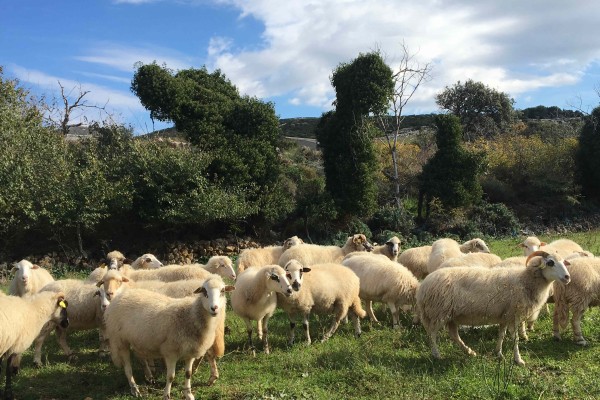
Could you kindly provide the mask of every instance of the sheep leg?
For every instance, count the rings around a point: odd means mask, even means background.
[[[146,359],[140,359],[143,365],[144,375],[144,380],[149,384],[154,384],[156,383],[154,378],[152,369],[151,369],[149,361]]]
[[[269,354],[270,350],[268,340],[268,323],[270,318],[269,316],[265,316],[262,320],[263,321],[262,326],[262,333],[263,339],[262,337],[263,346],[265,354]]]
[[[108,339],[106,336],[105,327],[101,326],[99,329],[99,348],[98,355],[101,357],[106,357],[109,353],[109,344]]]
[[[247,345],[249,348],[250,349],[254,349],[254,347],[252,337],[253,330],[252,321],[246,318],[243,319],[246,326],[248,340],[247,338]]]
[[[309,314],[305,314],[303,317],[303,323],[302,323],[304,331],[305,331],[305,335],[307,343],[307,345],[310,345],[312,343],[310,335],[309,324]]]
[[[498,337],[496,348],[495,353],[496,351],[496,356],[501,359],[505,358],[504,357],[502,353],[502,347],[503,343],[506,333],[507,329],[507,325],[505,324],[500,324],[499,328]],[[521,323],[520,327],[522,328],[525,326]]]
[[[348,311],[346,310],[342,310],[340,306],[338,304],[337,306],[337,311],[334,315],[334,320],[328,332],[325,333],[323,337],[322,342],[324,342],[330,338],[336,331],[343,317],[347,315]]]
[[[15,354],[13,353],[8,356],[6,366],[6,379],[4,396],[4,400],[13,400],[14,398],[13,392],[12,389],[12,374],[13,376],[10,365],[11,366]]]
[[[41,352],[42,354],[42,347],[44,343],[47,336],[54,330],[57,325],[51,322],[49,322],[44,325],[42,329],[34,341],[34,357],[33,362],[36,367],[41,367],[42,365]]]
[[[207,383],[207,387],[213,385],[216,380],[219,379],[219,373],[216,360],[217,360],[217,357],[213,354],[212,349],[209,349],[206,354],[207,361],[209,365],[210,371],[210,375],[209,379]],[[194,367],[193,370],[195,370]],[[196,366],[197,368],[197,363]]]
[[[469,355],[474,356],[476,356],[476,352],[467,346],[465,344],[460,337],[458,330],[458,325],[452,321],[450,321],[447,325],[448,331],[451,338],[463,351]]]
[[[291,346],[294,344],[295,338],[295,329],[296,323],[294,318],[290,317],[289,318],[290,322],[289,323],[289,336],[288,345]]]
[[[555,307],[553,315],[553,336],[555,340],[561,340],[560,326],[559,319],[559,314],[555,304]]]
[[[172,385],[175,379],[175,371],[176,363],[177,359],[169,358],[165,357],[164,361],[166,366],[166,384],[164,390],[163,396],[163,400],[170,400],[171,398],[170,393]],[[192,395],[191,399],[187,396],[188,393],[191,397],[191,387],[190,390],[186,395],[186,400],[194,400]],[[186,372],[187,370],[187,361],[190,360],[186,360]]]
[[[67,334],[66,330],[58,326],[57,326],[55,330],[56,338],[57,336],[57,341],[59,345],[65,354],[68,358],[69,362],[71,362],[77,359],[77,358],[72,350],[68,345],[66,339]]]
[[[129,345],[125,345],[125,347],[118,350],[118,355],[117,355],[120,359],[123,366],[126,377],[130,386],[131,394],[135,397],[140,397],[141,394],[137,385],[133,377],[132,367],[131,360],[131,356],[129,348]]]
[[[401,328],[399,322],[399,309],[394,302],[390,302],[387,304],[391,312],[393,321],[393,329],[399,329]]]
[[[194,360],[194,357],[184,361],[185,378],[183,391],[185,400],[195,400],[195,399],[192,393],[191,384],[192,368]]]
[[[366,303],[367,313],[372,323],[380,324],[376,317],[373,310],[373,302],[370,300],[369,299]]]
[[[526,326],[525,321],[524,321],[519,324],[519,332],[520,338],[524,340],[528,340],[527,330]],[[528,321],[531,322],[533,321]],[[528,325],[529,327],[529,324]]]
[[[352,311],[349,311],[350,317],[352,318],[355,330],[355,337],[360,337],[362,333],[361,328],[360,319],[357,314]]]
[[[519,334],[518,334],[520,322],[517,318],[515,320],[513,325],[512,334],[514,341],[513,351],[514,355],[514,363],[520,366],[524,366],[525,364],[520,355],[518,344],[519,342]]]
[[[588,344],[587,340],[582,336],[581,321],[584,310],[586,309],[574,308],[572,314],[571,322],[575,341],[577,345],[585,346]]]
[[[441,359],[441,357],[437,343],[437,336],[439,329],[439,328],[435,327],[437,328],[432,329],[428,332],[430,337],[432,356],[436,359]]]

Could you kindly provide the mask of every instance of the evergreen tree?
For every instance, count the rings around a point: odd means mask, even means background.
[[[579,138],[579,144],[576,155],[576,174],[578,182],[581,186],[582,194],[590,199],[600,200],[600,157],[597,156],[600,154],[600,107],[596,107],[586,119]]]

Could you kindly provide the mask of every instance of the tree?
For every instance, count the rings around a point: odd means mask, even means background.
[[[439,115],[436,119],[437,131],[436,136],[437,152],[424,167],[419,179],[419,191],[418,218],[423,219],[422,208],[426,206],[425,220],[429,215],[429,204],[435,198],[439,199],[446,208],[453,208],[467,206],[472,204],[480,199],[482,194],[482,189],[477,176],[483,171],[483,155],[470,153],[463,149],[461,143],[462,134],[459,119],[452,115]]]
[[[405,44],[403,42],[402,47],[402,54],[398,68],[392,77],[394,84],[394,90],[390,102],[391,115],[388,114],[379,116],[379,121],[383,129],[392,160],[392,166],[393,170],[391,174],[386,174],[392,181],[394,185],[394,191],[395,203],[398,208],[401,206],[400,191],[401,191],[398,167],[398,157],[397,150],[398,140],[405,117],[403,114],[404,109],[422,83],[430,78],[430,74],[432,67],[430,63],[421,64],[415,61]]]
[[[377,166],[372,140],[377,130],[369,117],[373,115],[379,115],[387,111],[388,102],[393,90],[392,70],[385,64],[379,53],[374,52],[366,54],[361,54],[350,63],[338,66],[330,79],[336,92],[335,110],[324,114],[320,119],[316,132],[317,139],[322,150],[327,190],[331,195],[342,216],[370,216],[376,207],[377,189],[374,177]]]
[[[472,140],[477,137],[492,137],[506,128],[513,120],[513,108],[514,100],[507,94],[488,87],[482,83],[469,80],[462,85],[460,81],[452,87],[447,87],[440,93],[436,95],[436,102],[441,109],[449,111],[460,119],[466,140]]]
[[[590,199],[596,200],[600,200],[600,159],[598,156],[600,153],[600,107],[596,107],[585,119],[585,123],[580,134],[578,147],[575,160],[577,180],[581,186],[582,194]]]

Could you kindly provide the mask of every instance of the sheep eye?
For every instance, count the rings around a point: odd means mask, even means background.
[[[292,279],[292,278],[291,274],[287,273],[289,274],[286,274],[286,276],[288,279]]]
[[[279,276],[274,274],[272,276],[271,274],[271,279],[277,282],[280,282]]]
[[[553,260],[548,260],[546,263],[547,266],[549,267],[553,267],[555,264]]]

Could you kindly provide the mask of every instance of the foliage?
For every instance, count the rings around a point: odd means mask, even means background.
[[[436,94],[436,102],[441,109],[446,110],[459,117],[464,130],[465,137],[470,140],[480,136],[491,137],[505,130],[508,125],[512,122],[514,115],[513,105],[514,101],[508,94],[492,89],[480,82],[476,82],[469,79],[463,85],[460,81],[451,87],[447,87],[440,93]]]
[[[569,110],[565,109],[561,109],[557,106],[553,106],[547,107],[548,106],[538,105],[540,106],[526,108],[522,110],[519,110],[519,113],[522,118],[529,119],[554,119],[575,118],[579,118],[583,117],[583,113],[579,111]]]
[[[419,217],[422,217],[422,205],[429,207],[432,200],[436,197],[445,208],[452,208],[468,206],[480,200],[482,192],[478,177],[483,170],[483,154],[469,152],[462,147],[461,140],[462,133],[458,117],[451,115],[440,115],[436,120],[438,128],[436,136],[437,151],[433,157],[428,161],[419,177]],[[426,212],[425,218],[430,214]]]
[[[596,107],[586,119],[579,138],[579,145],[575,156],[577,173],[577,179],[581,187],[583,195],[594,200],[600,200],[600,131],[599,127],[600,119],[600,107]]]
[[[368,224],[372,231],[377,232],[395,232],[404,237],[409,236],[415,225],[413,216],[403,207],[399,208],[395,206],[386,205],[375,212],[371,219],[369,220]],[[383,239],[379,239],[380,243]],[[388,236],[385,233],[384,236]]]
[[[467,218],[474,223],[478,230],[485,235],[494,237],[515,236],[519,231],[520,227],[518,219],[510,209],[505,204],[499,203],[489,203],[484,202],[474,206],[468,211]]]

